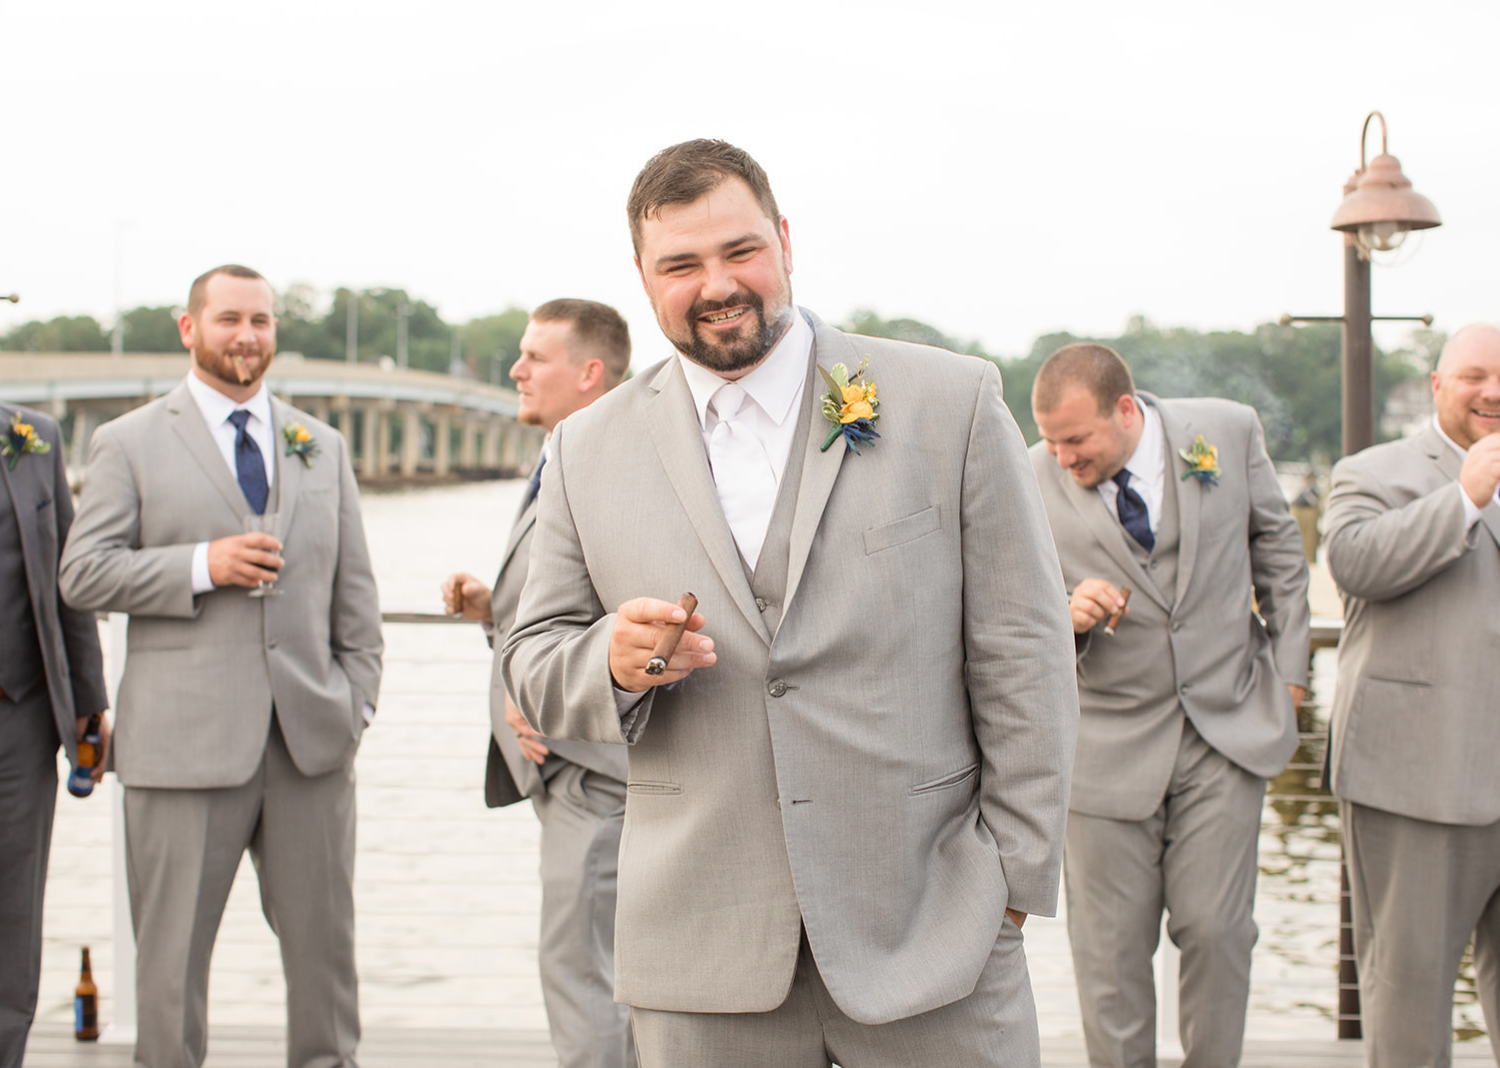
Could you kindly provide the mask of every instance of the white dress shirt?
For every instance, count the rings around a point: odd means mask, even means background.
[[[230,473],[239,484],[235,449],[237,431],[229,416],[241,408],[251,414],[246,426],[246,432],[259,448],[264,460],[268,489],[274,486],[275,471],[274,430],[268,391],[263,382],[255,395],[241,405],[201,380],[194,372],[187,375],[188,389]],[[214,589],[208,566],[208,541],[196,544],[192,560],[192,587],[195,595]]]
[[[1141,436],[1125,467],[1129,474],[1127,485],[1141,496],[1146,506],[1150,528],[1154,535],[1158,530],[1166,478],[1167,459],[1165,455],[1165,439],[1160,413],[1137,396],[1135,401],[1142,414],[1143,424]],[[1111,478],[1095,487],[1112,516],[1119,521],[1117,499],[1120,488]]]
[[[1466,534],[1471,531],[1481,518],[1481,510],[1471,499],[1461,483],[1455,483],[1462,499],[1464,509]],[[1451,439],[1442,428],[1435,412],[1432,418],[1433,427],[1441,438],[1459,457],[1461,463],[1467,458],[1467,451]],[[1498,486],[1493,500],[1500,502],[1500,486]]]

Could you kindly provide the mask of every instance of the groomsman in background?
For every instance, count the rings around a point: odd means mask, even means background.
[[[77,743],[89,718],[108,706],[95,615],[71,608],[58,598],[58,558],[73,519],[73,503],[64,465],[61,435],[55,422],[42,414],[0,404],[0,601],[5,617],[0,626],[0,815],[0,1043],[0,1068],[20,1068],[37,1002],[42,942],[43,899],[57,795],[57,751],[60,740],[72,766],[77,764]],[[107,719],[101,719],[101,747],[92,778],[97,783],[103,775],[109,728]]]
[[[1155,995],[1152,965],[1165,907],[1169,937],[1181,950],[1180,1001],[1185,1068],[1225,1068],[1239,1063],[1248,995],[1258,837],[1266,780],[1280,772],[1297,746],[1296,705],[1304,698],[1309,648],[1308,572],[1301,539],[1266,452],[1260,424],[1252,408],[1218,399],[1159,399],[1137,391],[1125,361],[1105,346],[1080,342],[1054,352],[1038,371],[1031,402],[1042,440],[1030,450],[1070,594],[1082,715],[1066,836],[1065,871],[1069,930],[1090,1061],[1098,1068],[1155,1068]]]
[[[337,431],[271,396],[264,379],[275,353],[274,294],[263,277],[246,267],[225,264],[195,279],[178,330],[193,359],[187,379],[168,394],[96,430],[79,511],[62,559],[61,593],[74,608],[129,613],[128,655],[119,691],[115,769],[123,785],[132,917],[137,941],[138,1066],[198,1068],[207,1050],[207,988],[211,953],[232,881],[247,848],[255,862],[264,914],[279,939],[287,990],[287,1055],[290,1068],[352,1068],[360,1031],[354,937],[355,755],[377,699],[383,650],[379,607],[347,445]],[[279,518],[277,535],[251,529],[269,513]]]
[[[628,1068],[636,1063],[628,1009],[613,1000],[613,960],[617,865],[625,802],[626,756],[624,746],[544,738],[527,724],[507,691],[497,655],[491,687],[491,736],[485,784],[486,805],[499,808],[529,797],[542,827],[541,870],[543,887],[539,965],[552,1040],[562,1068]],[[625,379],[631,350],[627,323],[613,308],[591,301],[559,298],[535,309],[520,344],[520,357],[510,372],[520,396],[519,421],[552,432],[558,422],[596,400]],[[514,620],[529,562],[541,475],[549,453],[545,445],[511,530],[493,591],[471,574],[450,575],[441,588],[448,612],[481,622],[492,645],[503,642]]]
[[[1493,1047],[1500,1054],[1500,802],[1500,460],[1500,328],[1473,323],[1450,338],[1431,377],[1434,421],[1412,437],[1362,450],[1335,465],[1325,523],[1328,566],[1346,602],[1331,723],[1331,786],[1339,798],[1349,872],[1367,1055],[1372,1068],[1447,1064],[1451,1061],[1453,989],[1464,950],[1472,934],[1478,992]]]

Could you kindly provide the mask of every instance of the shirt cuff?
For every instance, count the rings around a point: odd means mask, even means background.
[[[205,541],[195,544],[191,564],[191,574],[192,592],[195,596],[213,590],[215,586],[211,578],[208,561],[208,553],[209,543]]]
[[[1481,517],[1481,509],[1475,505],[1463,487],[1461,483],[1456,483],[1463,503],[1465,520],[1465,531],[1466,535],[1473,530],[1474,526],[1478,523]]]
[[[622,733],[629,742],[636,721],[639,707],[649,692],[649,690],[636,693],[624,690],[612,684],[616,707],[620,720]]]
[[[376,711],[372,705],[367,702],[363,704],[361,712],[365,725],[368,726],[372,724],[375,717]]]

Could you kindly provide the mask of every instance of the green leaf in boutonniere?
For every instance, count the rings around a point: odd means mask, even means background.
[[[866,375],[869,358],[867,354],[862,360],[859,371],[851,377],[844,363],[836,363],[827,371],[819,364],[818,370],[829,390],[822,402],[823,414],[833,425],[820,450],[826,451],[838,437],[843,436],[848,450],[860,454],[859,444],[871,447],[880,436],[874,425],[879,416],[875,409],[879,406],[876,386]]]
[[[297,456],[302,462],[304,466],[310,468],[314,459],[319,453],[319,446],[301,421],[284,427],[282,432],[286,447],[285,456]]]
[[[11,422],[0,434],[0,454],[5,458],[8,470],[14,470],[22,456],[28,454],[45,454],[50,452],[51,447],[49,443],[36,434],[34,426],[21,420],[20,412],[13,414]]]
[[[1197,435],[1189,449],[1179,450],[1179,456],[1188,464],[1188,469],[1181,477],[1181,481],[1195,476],[1202,485],[1217,485],[1219,477],[1222,473],[1217,460],[1217,447],[1206,442],[1202,435]]]

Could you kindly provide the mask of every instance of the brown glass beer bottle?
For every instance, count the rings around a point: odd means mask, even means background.
[[[98,989],[92,977],[89,947],[83,947],[81,973],[75,992],[75,1037],[81,1041],[93,1041],[99,1038],[98,1014],[97,1010],[98,998]]]

